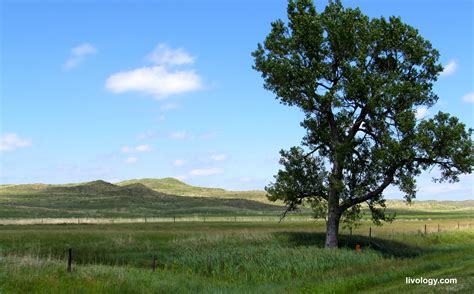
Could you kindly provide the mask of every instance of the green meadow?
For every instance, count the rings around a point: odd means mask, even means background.
[[[102,181],[63,185],[0,185],[0,222],[9,225],[0,225],[0,293],[349,293],[360,292],[383,293],[447,293],[471,293],[474,288],[474,201],[418,201],[411,205],[395,200],[387,201],[388,210],[395,212],[398,218],[392,223],[377,227],[365,217],[359,226],[351,231],[341,226],[340,250],[324,250],[325,222],[312,220],[308,209],[292,214],[279,222],[283,208],[282,203],[269,203],[261,191],[237,192],[191,186],[170,178],[136,180],[113,184]],[[431,286],[406,284],[405,277],[446,278],[457,278],[457,284]],[[73,271],[67,272],[67,256],[69,247],[73,249]],[[46,224],[55,220],[73,220],[76,224]],[[26,224],[25,219],[36,220],[37,225]],[[355,251],[356,245],[361,245],[362,251]],[[155,256],[155,271],[151,270]]]
[[[462,219],[457,229],[458,220],[440,220],[426,221],[397,221],[392,224],[372,229],[372,238],[368,237],[369,224],[364,224],[350,235],[342,233],[340,250],[324,250],[324,222],[266,222],[242,223],[236,222],[141,224],[87,225],[52,225],[0,226],[0,293],[247,293],[351,293],[361,291],[375,293],[398,293],[402,291],[409,293],[471,293],[474,288],[474,221]],[[405,285],[405,277],[448,278],[457,278],[457,285]],[[66,265],[68,248],[73,248],[73,270],[68,274]],[[425,235],[422,231],[426,222],[431,230]],[[156,272],[152,271],[153,256],[156,256]],[[361,253],[354,250],[357,244],[362,246]],[[437,231],[437,224],[441,224],[441,232]]]

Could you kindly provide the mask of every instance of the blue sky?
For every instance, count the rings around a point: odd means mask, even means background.
[[[263,89],[261,76],[252,69],[253,60],[250,54],[270,31],[270,22],[279,18],[286,19],[286,1],[121,1],[22,1],[2,0],[1,5],[1,75],[0,82],[1,108],[0,183],[67,183],[101,179],[112,181],[146,177],[177,177],[191,184],[239,190],[246,189],[263,189],[278,169],[278,150],[300,144],[304,131],[299,125],[303,115],[296,109],[281,105],[275,100],[273,94]],[[441,110],[457,115],[468,127],[473,127],[474,77],[474,5],[472,1],[372,1],[344,1],[345,6],[359,6],[365,14],[374,17],[395,15],[413,26],[440,51],[445,71],[436,84],[435,91],[441,98],[436,107],[418,112],[427,117]],[[419,199],[473,199],[473,175],[465,176],[456,184],[432,184],[429,173],[419,178]],[[400,193],[391,188],[386,195],[390,198],[399,198]],[[322,10],[327,1],[315,1],[317,9]]]

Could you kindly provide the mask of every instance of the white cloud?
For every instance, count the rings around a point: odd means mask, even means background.
[[[442,76],[446,76],[454,74],[457,70],[458,66],[457,62],[455,60],[451,60],[447,63],[449,64],[444,65],[444,69],[443,70],[440,74]]]
[[[165,115],[161,115],[157,117],[156,120],[159,121],[164,121],[165,119]]]
[[[415,115],[418,120],[425,118],[428,114],[429,116],[429,111],[427,107],[426,106],[422,106],[418,108],[417,107]]]
[[[166,103],[168,104],[164,104],[160,106],[160,109],[163,110],[167,110],[178,109],[180,106],[178,104],[170,103]]]
[[[97,50],[94,46],[88,43],[83,43],[71,49],[71,54],[68,60],[63,65],[64,69],[68,70],[78,66],[83,62],[84,58],[88,55],[94,54],[98,51]]]
[[[127,153],[132,151],[132,148],[128,147],[129,146],[125,146],[121,148],[121,150],[123,153]]]
[[[187,53],[183,48],[173,49],[169,48],[166,44],[159,44],[152,53],[148,56],[148,60],[158,65],[179,65],[190,64],[194,63],[194,57]]]
[[[138,152],[149,152],[153,150],[153,148],[148,145],[139,145],[135,147],[135,150]]]
[[[203,134],[199,137],[202,139],[207,139],[205,140],[214,138],[218,135],[217,134],[216,132],[209,132],[204,134]]]
[[[12,151],[19,148],[22,148],[30,146],[32,144],[32,140],[28,138],[22,138],[17,135],[18,134],[12,133],[8,133],[10,134],[4,134],[0,139],[0,151]]]
[[[189,175],[192,176],[208,176],[212,175],[219,174],[223,173],[225,171],[221,168],[204,168],[202,169],[194,169],[189,172]]]
[[[154,96],[157,99],[163,99],[169,96],[198,90],[202,88],[202,84],[201,77],[191,69],[176,69],[175,66],[190,64],[194,63],[194,58],[181,48],[177,49],[172,49],[161,43],[147,58],[156,65],[143,67],[127,71],[124,71],[113,74],[106,80],[105,88],[113,93],[136,92],[146,95]]]
[[[138,134],[138,138],[143,140],[146,139],[152,139],[156,137],[157,135],[155,131],[151,130],[147,130],[147,131],[142,132]]]
[[[227,155],[225,154],[213,154],[210,156],[210,160],[211,159],[215,161],[223,161],[227,159]]]
[[[470,92],[472,93],[469,93],[463,96],[462,99],[464,102],[469,103],[474,103],[474,92]]]
[[[125,163],[130,164],[136,163],[138,160],[138,158],[133,156],[132,156],[130,157],[129,157],[125,159]]]
[[[153,148],[151,146],[147,145],[139,145],[135,147],[131,147],[127,146],[121,148],[121,150],[123,153],[136,152],[148,152],[153,151]]]
[[[201,78],[193,70],[171,71],[162,66],[154,66],[152,67],[144,67],[129,71],[121,72],[111,75],[106,82],[106,88],[114,93],[134,92],[138,92],[142,94],[154,96],[157,99],[162,99],[169,96],[197,90],[201,89]]]
[[[194,139],[194,136],[191,135],[185,131],[179,131],[170,134],[170,138],[177,140],[185,140],[190,139],[188,140]]]
[[[185,161],[180,159],[177,159],[173,161],[173,165],[176,166],[181,166],[185,164]]]
[[[72,55],[77,56],[82,56],[95,53],[97,52],[97,49],[95,47],[88,43],[84,43],[72,49],[71,50]]]

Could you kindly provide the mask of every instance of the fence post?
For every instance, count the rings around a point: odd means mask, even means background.
[[[69,248],[68,251],[68,259],[67,272],[72,272],[72,248]]]
[[[369,228],[369,238],[373,237],[372,236],[372,230],[370,226]]]
[[[352,227],[349,228],[350,232],[350,236],[352,236]]]
[[[438,224],[438,232],[440,232],[440,224]]]
[[[153,255],[152,267],[152,271],[155,272],[156,270],[156,255]]]
[[[212,256],[208,255],[207,266],[207,270],[209,275],[212,271],[212,266],[211,257]]]
[[[174,215],[173,217],[173,221],[175,224],[176,220],[176,217]]]
[[[427,232],[427,226],[425,223],[424,228],[424,233],[426,236]]]
[[[460,222],[458,220],[458,225],[457,227],[459,230],[460,226]]]

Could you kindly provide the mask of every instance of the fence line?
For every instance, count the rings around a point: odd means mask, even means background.
[[[272,216],[225,216],[193,215],[195,216],[178,217],[180,216],[160,217],[123,218],[44,218],[0,219],[0,225],[39,225],[80,224],[122,224],[145,223],[165,223],[188,222],[276,222],[280,222],[280,215]],[[441,228],[439,223],[429,220],[430,225],[421,225],[418,231],[425,234],[431,232],[439,232],[449,229],[444,226]],[[308,216],[297,216],[288,216],[283,219],[283,222],[324,222],[324,220],[316,220]],[[465,220],[464,224],[458,221],[448,230],[474,227],[474,221],[469,220]],[[368,235],[372,236],[374,228],[368,227]],[[349,228],[349,234],[355,233],[360,230],[355,228],[353,233],[351,228]],[[400,219],[401,222],[410,222],[413,220],[407,219]],[[420,219],[416,221],[422,222],[427,220]],[[445,221],[440,218],[440,222]],[[367,224],[367,220],[362,222]]]
[[[196,215],[181,217],[177,216],[165,217],[151,217],[129,218],[36,218],[0,219],[0,225],[22,225],[55,224],[115,224],[138,223],[165,223],[188,222],[276,222],[280,221],[280,215],[272,216],[216,216]],[[319,222],[323,220],[316,220],[310,217],[302,216],[288,216],[283,220],[286,222]]]

